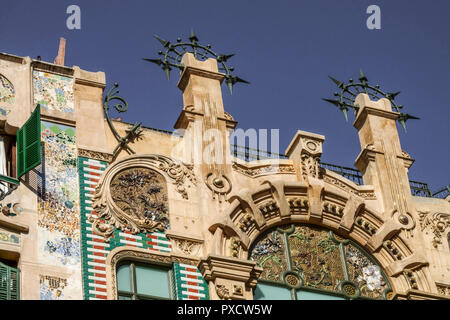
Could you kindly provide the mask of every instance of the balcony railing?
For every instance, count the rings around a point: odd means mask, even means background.
[[[1,201],[15,190],[17,189],[20,183],[17,179],[2,175],[0,175],[0,201]]]
[[[358,170],[351,168],[335,165],[321,162],[320,165],[322,168],[327,169],[341,175],[357,184],[357,185],[361,185],[363,184],[363,180],[362,175]]]
[[[273,152],[256,149],[245,146],[239,146],[234,144],[230,144],[231,154],[235,157],[248,162],[257,160],[272,159],[288,159],[286,155]],[[427,183],[410,180],[410,186],[412,195],[415,196],[439,198],[445,199],[450,193],[450,186],[448,186],[439,191],[433,193]],[[352,181],[358,185],[363,185],[363,180],[362,175],[357,169],[321,162],[320,165],[323,168],[334,172]],[[147,129],[170,135],[174,135],[181,136],[175,132],[148,127],[141,126]],[[0,189],[0,200],[15,189],[14,185],[8,184],[9,191],[5,195]],[[4,184],[6,182],[2,181],[0,183]]]
[[[268,151],[264,151],[257,149],[250,148],[245,146],[240,146],[232,144],[230,146],[231,152],[234,157],[238,158],[247,162],[251,161],[269,159],[286,159],[289,158],[285,155]]]
[[[441,190],[437,191],[438,192],[433,193],[432,197],[437,198],[445,199],[446,198],[450,195],[450,185],[448,186],[447,186]]]

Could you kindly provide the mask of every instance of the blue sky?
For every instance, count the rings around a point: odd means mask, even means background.
[[[119,82],[121,95],[129,102],[130,108],[123,119],[128,122],[142,121],[145,126],[171,130],[181,110],[182,96],[176,85],[178,76],[173,72],[169,83],[160,69],[141,60],[156,56],[161,45],[151,36],[155,33],[172,42],[180,36],[186,39],[192,26],[203,44],[212,44],[213,50],[222,53],[236,53],[229,63],[236,68],[236,74],[249,81],[251,85],[236,85],[232,97],[224,85],[223,92],[225,109],[239,121],[239,128],[280,128],[280,150],[283,152],[298,129],[326,135],[322,161],[351,167],[360,151],[357,132],[350,121],[346,124],[344,116],[320,98],[331,97],[336,86],[326,77],[330,74],[341,80],[357,77],[362,68],[372,84],[378,84],[387,91],[402,91],[396,100],[405,107],[405,111],[422,119],[408,122],[408,134],[399,128],[402,147],[416,160],[410,171],[410,179],[428,182],[434,191],[450,183],[449,149],[450,127],[449,85],[450,65],[450,42],[447,37],[450,30],[450,0],[419,1],[409,0],[381,1],[349,0],[245,1],[229,0],[225,2],[212,0],[168,1],[108,0],[84,1],[31,1],[15,0],[4,4],[0,13],[0,51],[35,58],[40,55],[43,60],[52,62],[57,53],[58,40],[61,35],[67,39],[66,66],[76,65],[90,71],[105,71],[109,88],[114,82]],[[381,30],[367,30],[366,25],[366,8],[373,3],[381,7]],[[81,7],[81,30],[67,30],[66,25],[66,9],[71,3]]]

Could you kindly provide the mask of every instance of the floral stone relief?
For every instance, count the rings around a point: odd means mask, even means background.
[[[167,188],[165,178],[159,173],[148,168],[130,168],[121,171],[112,178],[109,190],[112,203],[109,208],[104,204],[99,205],[99,213],[97,218],[92,216],[88,219],[93,223],[93,227],[96,233],[108,238],[116,228],[124,231],[128,230],[135,234],[140,232],[144,232],[166,231],[170,226],[168,212],[168,207]],[[108,225],[100,221],[105,219]]]

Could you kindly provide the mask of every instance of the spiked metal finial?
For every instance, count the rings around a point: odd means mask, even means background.
[[[225,74],[225,81],[231,93],[234,85],[239,82],[248,84],[249,82],[231,74],[235,68],[227,66],[226,62],[235,55],[233,54],[217,54],[211,50],[211,45],[204,46],[199,44],[199,40],[192,28],[190,32],[189,42],[183,42],[179,37],[176,42],[177,43],[172,44],[169,42],[154,34],[154,36],[161,44],[165,48],[165,52],[159,50],[159,55],[163,58],[159,59],[143,59],[143,60],[156,64],[161,67],[164,71],[168,80],[170,79],[170,72],[173,67],[182,71],[185,68],[181,62],[184,53],[189,52],[193,54],[195,58],[203,61],[211,57],[217,60],[219,66],[219,70]]]
[[[329,77],[337,86],[341,90],[340,93],[333,94],[340,99],[331,100],[333,99],[323,99],[323,100],[332,104],[340,109],[340,110],[348,122],[348,109],[352,108],[356,117],[359,107],[359,106],[355,104],[355,100],[358,94],[365,93],[372,99],[386,98],[390,101],[393,109],[400,114],[397,120],[402,126],[406,133],[406,121],[412,119],[420,119],[416,117],[399,111],[404,107],[401,105],[397,105],[394,100],[401,92],[386,93],[381,90],[379,85],[374,86],[368,85],[368,80],[362,70],[360,70],[359,84],[352,79],[350,79],[348,85],[330,76]]]

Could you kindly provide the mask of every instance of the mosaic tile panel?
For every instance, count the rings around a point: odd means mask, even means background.
[[[293,270],[297,271],[302,279],[305,286],[333,291],[338,291],[338,284],[345,279],[344,271],[340,254],[339,246],[330,239],[330,235],[327,231],[305,226],[296,226],[294,232],[289,235],[289,244]]]
[[[361,251],[354,246],[350,244],[345,247],[345,258],[347,263],[347,267],[349,275],[349,280],[354,282],[359,286],[362,296],[373,298],[381,298],[384,290],[387,289],[387,284],[381,272],[380,267],[370,261],[370,259],[364,255]]]
[[[285,244],[282,238],[284,236],[277,231],[272,231],[262,236],[261,240],[257,242],[252,251],[250,259],[256,262],[259,266],[265,269],[259,278],[272,281],[282,281],[281,276],[284,271],[288,270],[286,256],[286,249]]]
[[[12,108],[15,101],[15,91],[13,86],[9,80],[4,77],[5,76],[0,75],[0,115],[2,116],[6,116],[10,113]]]
[[[73,79],[68,77],[39,71],[33,71],[34,104],[40,104],[42,109],[44,108],[50,111],[57,111],[72,114],[74,113]]]
[[[208,286],[206,282],[199,271],[196,266],[186,265],[187,264],[174,263],[173,270],[175,295],[178,300],[209,300],[209,293]]]
[[[78,177],[76,157],[75,131],[73,127],[42,121],[41,126],[41,138],[43,150],[42,181],[38,201],[38,219],[40,260],[44,263],[59,266],[67,266],[76,269],[80,267],[80,232],[78,184]]]
[[[383,293],[388,292],[391,288],[381,269],[372,259],[350,240],[339,237],[329,230],[315,226],[299,224],[292,224],[266,231],[256,242],[251,250],[250,259],[256,261],[258,265],[262,267],[264,271],[259,279],[267,285],[274,281],[280,283],[276,285],[291,290],[292,295],[300,299],[298,293],[303,291],[307,287],[316,294],[326,295],[333,292],[343,298],[384,299]],[[354,288],[355,294],[350,295],[346,289],[349,286],[358,286],[360,294]]]
[[[64,300],[65,298],[64,291],[68,284],[67,279],[56,277],[40,275],[40,300]]]
[[[95,186],[97,185],[101,175],[105,170],[107,166],[106,162],[80,157],[78,159],[80,194],[80,206],[82,245],[82,256],[83,286],[84,298],[87,300],[104,300],[107,298],[106,287],[106,266],[105,262],[108,254],[112,249],[110,244],[105,242],[103,237],[94,234],[92,230],[92,225],[88,220],[89,215],[97,216],[97,214],[92,207],[92,199],[95,192]]]

